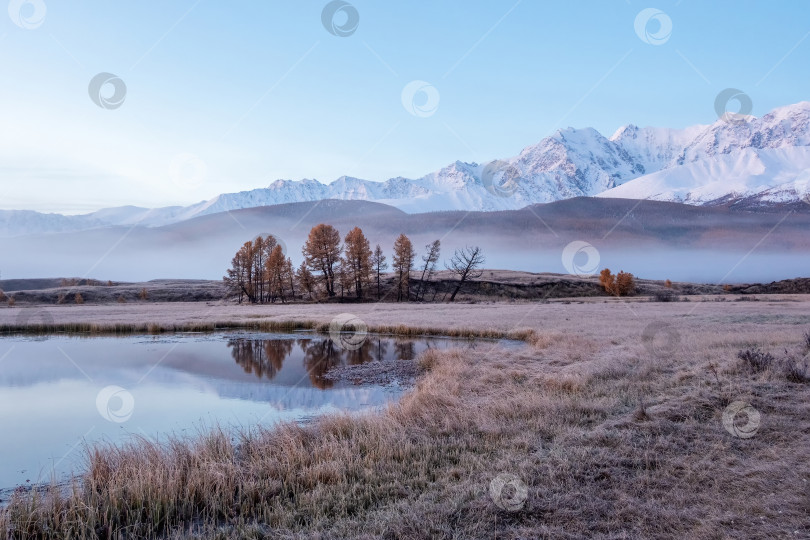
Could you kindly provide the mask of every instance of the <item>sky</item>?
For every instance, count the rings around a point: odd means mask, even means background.
[[[277,179],[315,178],[327,184],[343,174],[378,181],[398,176],[417,178],[457,160],[479,163],[512,156],[562,127],[594,127],[608,137],[622,125],[682,127],[716,121],[715,97],[726,88],[737,88],[750,98],[752,114],[760,116],[773,108],[810,99],[810,3],[676,0],[647,4],[635,0],[595,1],[423,1],[391,2],[360,0],[336,4],[322,0],[227,2],[208,0],[114,2],[99,0],[11,0],[0,14],[0,208],[74,213],[127,204],[151,207],[190,204],[223,193],[265,187]]]

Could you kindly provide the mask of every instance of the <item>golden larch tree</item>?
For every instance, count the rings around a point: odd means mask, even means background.
[[[371,261],[372,255],[368,239],[364,235],[362,231],[359,227],[354,227],[346,236],[344,240],[344,260],[345,266],[344,270],[351,279],[357,298],[362,298],[363,294],[363,285],[369,282],[372,269]]]
[[[335,296],[335,267],[339,263],[341,251],[339,231],[332,226],[325,224],[319,224],[312,228],[302,250],[305,262],[312,271],[319,272],[328,296],[331,297]]]
[[[413,267],[414,261],[416,254],[411,241],[406,235],[400,234],[396,240],[393,247],[393,269],[396,275],[397,283],[397,301],[401,301],[404,297],[406,301],[410,299],[410,273]]]
[[[283,304],[286,300],[285,291],[287,283],[285,274],[286,268],[286,261],[281,245],[276,245],[265,262],[265,268],[264,272],[268,286],[268,294],[272,302],[279,298]]]

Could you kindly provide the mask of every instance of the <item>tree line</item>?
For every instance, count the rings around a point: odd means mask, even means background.
[[[235,254],[223,279],[229,291],[241,303],[245,301],[252,303],[286,302],[296,298],[343,297],[389,299],[399,301],[425,301],[428,294],[428,287],[437,272],[441,250],[440,239],[425,246],[425,253],[418,262],[417,253],[410,239],[404,233],[398,236],[393,245],[390,268],[393,274],[393,286],[386,291],[382,291],[382,277],[389,268],[388,259],[378,243],[372,251],[369,241],[359,227],[355,227],[342,239],[338,230],[329,224],[319,224],[312,228],[302,249],[303,261],[296,269],[276,238],[270,235],[245,242]],[[485,257],[478,246],[457,249],[445,267],[458,277],[449,299],[453,301],[464,283],[481,276]],[[412,272],[418,272],[419,279],[413,290],[411,286]],[[431,300],[435,300],[438,289],[434,286]]]

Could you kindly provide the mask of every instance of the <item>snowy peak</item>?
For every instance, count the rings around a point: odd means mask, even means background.
[[[675,163],[679,165],[715,156],[728,154],[747,148],[770,149],[810,145],[810,102],[801,102],[796,104],[776,109],[760,118],[752,118],[746,121],[729,122],[721,119],[717,121],[687,144]]]
[[[718,120],[712,124],[679,129],[624,125],[607,138],[593,128],[565,128],[520,151],[516,156],[484,164],[457,161],[417,179],[395,177],[380,183],[343,175],[328,185],[314,179],[276,180],[265,188],[225,194],[189,206],[151,209],[132,207],[111,208],[80,216],[0,210],[0,236],[68,231],[109,226],[160,226],[218,212],[263,206],[330,199],[376,201],[412,213],[448,210],[490,211],[511,209],[581,196],[621,197],[703,204],[731,203],[741,200],[773,204],[793,203],[807,196],[810,173],[810,101],[778,108],[761,117],[737,121]],[[501,185],[506,177],[511,183]]]
[[[599,197],[610,197],[680,202],[690,204],[722,204],[745,200],[749,205],[764,204],[783,204],[801,201],[810,194],[810,146],[759,149],[752,147],[691,162],[681,166],[667,168],[637,179],[600,194]]]

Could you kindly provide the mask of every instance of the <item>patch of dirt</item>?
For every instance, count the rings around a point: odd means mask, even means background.
[[[374,361],[361,364],[344,366],[332,369],[323,377],[336,382],[345,382],[357,385],[368,385],[413,387],[420,372],[417,359],[410,360],[380,361]]]

